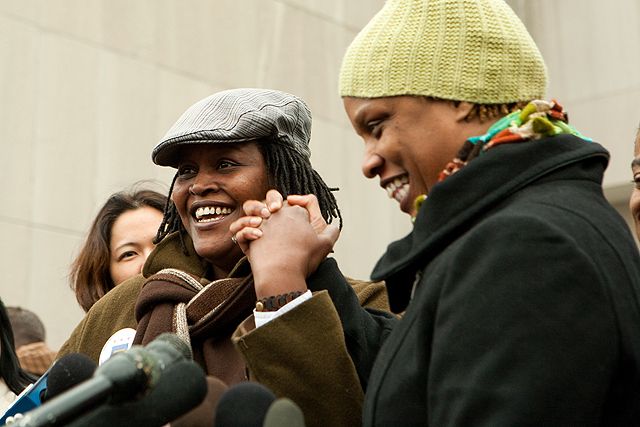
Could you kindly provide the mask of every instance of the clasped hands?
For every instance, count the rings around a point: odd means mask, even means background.
[[[317,269],[320,263],[331,251],[339,236],[339,226],[334,223],[328,225],[322,216],[317,198],[313,195],[289,195],[285,201],[277,190],[269,190],[264,201],[248,200],[243,205],[245,216],[233,222],[230,228],[238,244],[249,260],[253,273],[256,292],[258,298],[306,290],[306,278]]]

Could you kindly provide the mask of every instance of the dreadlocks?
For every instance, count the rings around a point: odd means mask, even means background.
[[[309,159],[294,151],[274,141],[259,141],[259,147],[264,157],[269,175],[273,180],[272,184],[285,198],[292,194],[313,194],[317,197],[322,215],[327,223],[331,223],[334,218],[338,218],[341,230],[343,220],[335,198],[331,191],[337,191],[339,188],[330,188],[312,167]]]
[[[528,101],[521,101],[507,104],[474,104],[465,118],[466,121],[470,121],[477,117],[478,117],[481,123],[505,116],[514,111],[524,108],[528,103]],[[454,103],[459,103],[458,101],[454,101]]]
[[[264,158],[271,185],[285,197],[292,194],[313,194],[317,197],[322,216],[330,224],[335,217],[339,220],[341,230],[343,222],[341,214],[332,191],[337,191],[337,188],[330,188],[312,167],[309,159],[274,140],[265,139],[257,141],[260,150]],[[181,219],[174,204],[171,200],[171,196],[177,176],[177,172],[172,181],[167,202],[165,206],[163,220],[154,240],[155,244],[159,243],[162,239],[172,232],[179,231],[182,244],[184,249],[183,232],[186,232],[182,224]]]

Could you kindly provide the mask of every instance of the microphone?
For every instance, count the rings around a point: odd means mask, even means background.
[[[216,409],[214,427],[262,427],[267,411],[276,398],[273,392],[261,384],[253,382],[242,382],[228,389],[221,397]]]
[[[117,403],[140,398],[148,391],[154,388],[162,373],[167,367],[191,357],[191,348],[176,335],[167,333],[161,335],[145,347],[135,346],[128,350],[114,355],[96,370],[92,378],[80,384],[25,415],[16,425],[22,427],[58,426],[67,424],[96,406],[108,402]]]
[[[155,388],[140,400],[117,403],[110,403],[104,404],[71,422],[65,425],[69,427],[161,427],[177,419],[199,405],[207,393],[207,383],[204,372],[196,362],[186,360],[175,363],[167,368],[158,382]],[[212,413],[200,424],[194,422],[189,424],[189,427],[203,426],[210,427],[212,423]]]
[[[41,397],[42,393],[47,386],[47,382],[49,374],[52,368],[49,368],[35,383],[31,384],[24,389],[4,412],[0,417],[0,425],[8,425],[15,422],[23,417],[23,414],[32,410],[41,405]]]
[[[287,398],[279,398],[272,403],[267,412],[262,427],[305,427],[305,422],[304,415],[300,407],[291,400]]]
[[[97,367],[96,363],[86,355],[81,353],[71,353],[62,357],[54,363],[50,370],[46,388],[44,388],[40,394],[40,400],[43,403],[64,392],[78,384],[92,377]]]
[[[228,388],[226,384],[218,378],[211,376],[206,376],[207,390],[206,396],[200,404],[181,417],[171,421],[171,427],[210,427],[215,425],[215,409],[222,395]]]

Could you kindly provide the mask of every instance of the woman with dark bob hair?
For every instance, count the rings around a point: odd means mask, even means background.
[[[70,285],[75,292],[77,301],[86,312],[101,298],[118,284],[140,272],[146,258],[155,245],[153,242],[158,226],[162,220],[162,213],[167,202],[166,196],[154,190],[139,188],[137,184],[130,189],[112,194],[102,207],[95,218],[82,248],[71,266]]]

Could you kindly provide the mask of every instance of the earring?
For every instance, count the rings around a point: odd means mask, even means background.
[[[427,198],[427,194],[423,194],[418,196],[414,199],[413,206],[414,207],[411,219],[412,223],[414,223],[417,215],[422,205]]]

